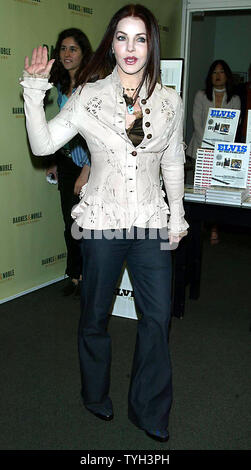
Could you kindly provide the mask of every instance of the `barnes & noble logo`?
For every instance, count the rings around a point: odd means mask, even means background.
[[[60,262],[64,260],[66,258],[67,254],[68,253],[64,252],[44,259],[42,259],[41,264],[46,267],[53,265],[58,262]]]
[[[42,212],[34,212],[36,213],[26,214],[21,216],[15,217],[13,217],[13,224],[15,224],[18,226],[31,223],[34,222],[36,222],[42,218]]]
[[[15,275],[15,271],[14,268],[10,270],[5,272],[0,272],[0,282],[3,281],[7,280],[11,280],[13,279]]]
[[[12,163],[7,163],[9,164],[5,163],[7,164],[0,164],[0,176],[4,176],[11,173],[13,170],[13,168]]]
[[[68,9],[71,10],[72,13],[80,14],[82,15],[89,16],[93,14],[93,8],[91,8],[87,7],[72,3],[68,3]]]
[[[0,47],[0,53],[1,55],[5,55],[10,56],[11,54],[11,50],[10,48]]]
[[[8,59],[11,55],[11,49],[6,47],[0,47],[0,58],[3,59]]]
[[[12,114],[17,118],[23,118],[24,116],[24,107],[12,107]]]

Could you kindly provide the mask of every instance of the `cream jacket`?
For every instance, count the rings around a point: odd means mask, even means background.
[[[144,138],[136,148],[127,136],[125,128],[126,105],[123,96],[123,91],[116,66],[113,73],[104,79],[86,85],[83,90],[77,89],[58,115],[47,123],[43,108],[43,99],[46,91],[52,87],[45,78],[26,77],[20,82],[24,89],[26,124],[32,152],[39,156],[54,153],[78,133],[86,139],[91,155],[91,170],[88,182],[81,190],[81,199],[78,205],[73,209],[72,214],[79,226],[86,229],[107,229],[128,228],[132,226],[152,228],[162,228],[167,226],[172,234],[185,234],[188,225],[184,219],[183,199],[184,183],[183,118],[182,103],[180,98],[174,90],[157,85],[151,97],[146,99],[146,86],[140,90],[140,102],[143,113]],[[160,168],[167,193],[170,211],[164,200],[160,182]]]

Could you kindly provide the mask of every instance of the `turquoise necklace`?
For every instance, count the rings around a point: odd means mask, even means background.
[[[134,115],[134,107],[133,98],[128,96],[125,92],[128,91],[134,91],[134,92],[138,89],[128,88],[123,88],[123,96],[125,100],[127,108],[128,114],[132,115],[133,113]]]

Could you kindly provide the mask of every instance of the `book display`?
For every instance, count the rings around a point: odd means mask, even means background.
[[[228,143],[216,142],[215,145],[211,179],[211,183],[215,186],[221,186],[237,188],[246,188],[250,154],[250,144]]]
[[[247,138],[247,143],[234,143],[240,111],[236,110],[216,109],[210,107],[207,122],[205,128],[202,147],[197,150],[193,190],[190,186],[185,186],[184,200],[225,205],[236,206],[251,207],[251,146],[248,140],[251,139],[251,111],[249,111],[248,119]],[[230,136],[232,141],[227,140]]]
[[[192,187],[189,185],[185,185],[184,201],[195,201],[199,202],[225,205],[249,207],[251,208],[251,197],[249,193],[249,188],[242,189],[240,188],[228,188],[217,186],[212,186],[205,188],[201,187]]]
[[[240,114],[240,110],[234,109],[213,108],[209,108],[208,115],[205,127],[204,132],[202,143],[202,148],[214,148],[215,142],[221,141],[222,142],[234,142],[238,124]]]
[[[249,192],[247,188],[246,189],[234,188],[228,188],[217,186],[216,187],[211,186],[211,187],[206,189],[206,202],[210,203],[227,204],[240,206],[244,200],[245,201],[249,196]]]
[[[207,187],[211,185],[211,181],[213,165],[214,157],[214,149],[198,149],[197,152],[196,164],[195,169],[194,182],[194,186],[197,187]]]
[[[184,198],[185,200],[194,201],[205,202],[206,196],[206,189],[204,188],[198,188],[191,185],[185,185],[185,191]]]

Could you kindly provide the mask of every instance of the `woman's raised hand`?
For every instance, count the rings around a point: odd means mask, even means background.
[[[55,60],[56,59],[50,59],[52,60],[48,61],[48,57],[47,48],[45,47],[39,46],[38,48],[34,48],[32,53],[31,64],[30,66],[29,63],[29,59],[27,55],[25,58],[25,71],[32,75],[33,74],[35,74],[43,76],[48,76],[50,73],[53,64]]]

